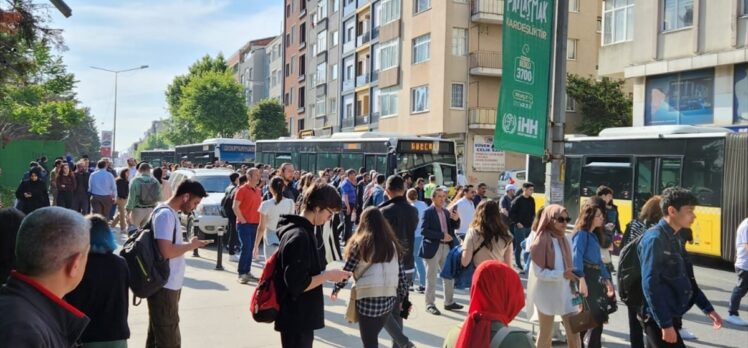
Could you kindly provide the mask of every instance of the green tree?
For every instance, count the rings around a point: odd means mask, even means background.
[[[576,130],[588,135],[596,135],[603,129],[611,127],[620,127],[631,126],[632,120],[632,99],[623,92],[624,80],[620,80],[603,77],[600,81],[590,78],[581,77],[573,74],[569,74],[567,84],[567,94],[576,101],[580,108],[583,120]]]
[[[187,123],[194,124],[198,132],[212,136],[216,135],[226,137],[230,136],[246,127],[246,121],[247,109],[243,95],[243,88],[226,72],[210,71],[191,79],[189,83],[181,89],[182,94],[179,111],[174,119],[179,123]]]
[[[77,123],[71,126],[65,126],[56,122],[50,127],[50,131],[44,134],[35,136],[34,139],[47,139],[62,140],[65,145],[65,151],[76,156],[84,154],[94,155],[100,151],[100,143],[99,132],[95,125],[95,119],[90,113],[90,109],[82,107],[81,111],[83,114],[83,121]]]
[[[249,120],[249,131],[251,139],[255,141],[265,139],[275,139],[279,137],[288,136],[288,132],[283,107],[276,99],[265,99],[253,106],[249,112],[248,118]]]
[[[158,149],[167,149],[173,146],[167,134],[159,133],[155,133],[147,136],[138,146],[135,150],[134,155],[131,157],[137,158],[141,158],[142,151]]]

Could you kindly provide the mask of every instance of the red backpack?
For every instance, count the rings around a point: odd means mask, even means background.
[[[280,306],[274,282],[274,276],[276,268],[276,263],[278,259],[278,253],[276,250],[266,262],[265,266],[252,297],[250,305],[250,309],[253,318],[256,322],[271,323],[275,321],[280,311]]]

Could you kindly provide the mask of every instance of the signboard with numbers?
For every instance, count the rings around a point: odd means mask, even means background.
[[[496,149],[543,156],[545,148],[551,73],[551,62],[554,38],[553,33],[554,0],[505,0],[502,51],[503,51],[502,64],[504,74],[497,113],[494,143]]]

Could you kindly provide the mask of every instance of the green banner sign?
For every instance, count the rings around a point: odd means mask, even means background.
[[[551,73],[551,63],[553,44],[553,28],[554,0],[505,0],[502,45],[503,53],[502,64],[503,74],[495,132],[494,145],[497,149],[542,156],[545,152],[545,148]]]

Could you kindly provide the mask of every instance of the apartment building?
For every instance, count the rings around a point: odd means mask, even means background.
[[[600,75],[624,78],[633,86],[633,122],[634,126],[683,124],[692,125],[715,125],[748,131],[748,44],[748,2],[741,0],[688,0],[654,1],[631,0],[615,1],[606,0],[603,9],[603,39],[599,54],[600,62]]]
[[[268,55],[269,86],[268,93],[268,97],[282,102],[283,98],[283,84],[284,80],[283,63],[283,35],[275,37],[268,45],[266,50]]]
[[[295,135],[300,130],[305,129],[306,97],[306,73],[307,66],[306,61],[308,32],[307,23],[307,6],[308,0],[284,0],[284,68],[283,99],[285,115],[289,130],[289,134]]]
[[[333,129],[339,129],[338,106],[339,89],[340,51],[339,44],[340,40],[341,8],[339,0],[313,0],[308,3],[309,19],[309,40],[311,44],[311,48],[306,56],[306,69],[311,77],[306,80],[306,97],[305,128],[299,128],[300,132],[306,130],[305,134],[327,135],[332,134]]]

